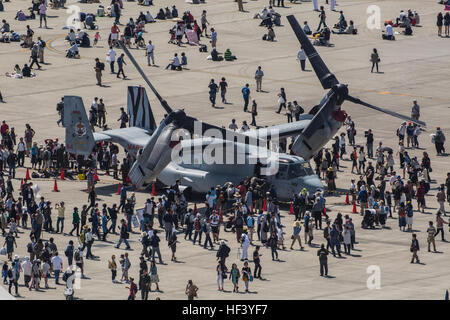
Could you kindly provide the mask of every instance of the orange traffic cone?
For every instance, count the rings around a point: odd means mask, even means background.
[[[22,177],[20,187],[21,191],[24,183],[24,180]]]
[[[289,214],[293,215],[294,213],[293,204],[291,201],[290,206],[290,210]]]
[[[197,207],[195,202],[194,205],[193,214],[196,215],[197,213]]]
[[[152,186],[152,191],[151,193],[154,197],[156,194],[156,187],[154,182]]]
[[[29,168],[27,168],[25,180],[28,181],[26,180],[31,180],[30,173],[29,172]]]
[[[264,197],[263,204],[263,211],[267,211],[267,207],[266,200]]]
[[[65,180],[64,173],[63,167],[62,169],[61,167],[60,180]]]
[[[357,213],[356,203],[357,202],[353,201],[353,206],[352,213]]]
[[[121,183],[119,183],[118,188],[117,195],[120,195],[121,189]]]
[[[54,185],[53,192],[59,192],[57,184],[57,179],[54,179]]]
[[[347,191],[346,196],[346,200],[345,204],[348,205],[350,204],[349,198],[349,194]]]

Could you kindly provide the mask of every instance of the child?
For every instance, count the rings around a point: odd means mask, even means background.
[[[96,46],[97,44],[99,39],[101,38],[99,33],[98,30],[94,36],[94,41],[93,45]]]
[[[18,237],[17,229],[17,225],[14,218],[11,218],[10,223],[10,230],[9,230],[10,232],[15,234],[15,237]]]

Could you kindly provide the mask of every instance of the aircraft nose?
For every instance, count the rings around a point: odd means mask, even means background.
[[[324,189],[324,186],[322,182],[318,177],[314,175],[315,176],[310,176],[304,179],[303,187],[307,189],[310,194],[313,193],[315,193],[317,189]]]

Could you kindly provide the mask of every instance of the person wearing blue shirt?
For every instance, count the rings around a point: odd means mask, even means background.
[[[182,52],[181,55],[181,66],[183,66],[187,65],[187,58],[184,52]]]
[[[244,112],[247,112],[249,102],[250,92],[249,85],[248,83],[242,88],[241,92],[242,91],[244,102]]]

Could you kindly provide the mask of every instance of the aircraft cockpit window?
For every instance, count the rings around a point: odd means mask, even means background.
[[[302,164],[300,163],[293,163],[295,164],[290,164],[289,167],[288,175],[289,179],[305,176],[307,175],[307,174]]]
[[[278,173],[276,175],[277,178],[280,179],[288,179],[288,166],[287,164],[279,163]]]
[[[301,163],[302,166],[305,170],[307,175],[313,175],[314,173],[314,172],[309,163],[308,162],[305,162]]]

